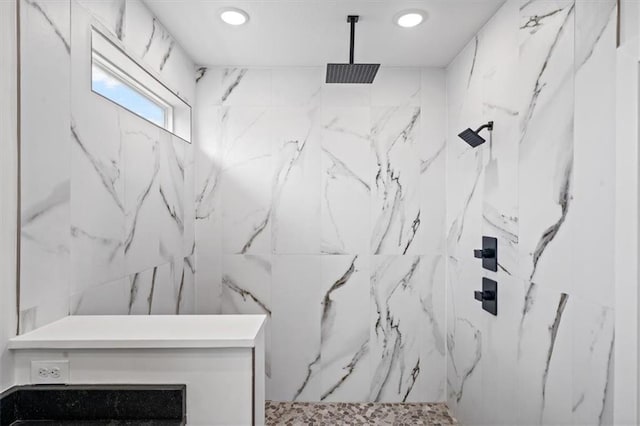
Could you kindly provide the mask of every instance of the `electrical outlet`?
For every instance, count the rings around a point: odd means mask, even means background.
[[[69,383],[69,360],[56,360],[54,361],[31,361],[31,381],[33,384],[52,383]]]

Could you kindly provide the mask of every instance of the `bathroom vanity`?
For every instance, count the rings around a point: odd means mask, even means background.
[[[15,352],[16,385],[49,383],[81,385],[138,385],[169,384],[186,386],[186,416],[188,425],[264,425],[265,377],[264,315],[183,315],[177,316],[70,316],[10,340],[9,347]]]

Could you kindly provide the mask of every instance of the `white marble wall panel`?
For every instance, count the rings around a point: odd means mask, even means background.
[[[20,266],[21,270],[20,307],[22,317],[28,316],[32,319],[24,323],[21,329],[26,331],[27,322],[34,326],[39,326],[57,318],[68,310],[68,304],[61,301],[68,292],[70,273],[69,265],[70,253],[69,223],[70,189],[69,159],[70,61],[71,28],[69,3],[65,1],[43,1],[25,0],[20,2],[20,67],[21,77],[20,92],[21,125],[21,249]],[[42,308],[49,303],[57,307]],[[45,315],[43,310],[48,310],[52,315]]]
[[[421,257],[423,271],[425,283],[419,283],[418,297],[421,305],[419,339],[421,343],[420,354],[420,370],[415,386],[416,390],[407,399],[418,402],[426,400],[441,401],[446,401],[446,375],[441,374],[446,367],[446,259],[443,255],[426,255]]]
[[[454,61],[448,70],[447,77],[447,118],[448,124],[446,155],[447,160],[446,171],[446,195],[454,193],[460,196],[446,196],[446,225],[447,254],[451,261],[458,262],[468,257],[470,249],[474,248],[480,236],[482,201],[479,197],[483,191],[484,179],[482,179],[484,159],[486,155],[486,147],[474,150],[457,138],[457,134],[463,129],[480,125],[478,121],[482,119],[481,114],[482,109],[479,103],[481,87],[477,82],[475,64],[478,53],[478,37],[475,38]]]
[[[156,287],[153,293],[153,303],[151,306],[151,314],[168,314],[193,313],[193,283],[191,277],[193,272],[190,268],[190,259],[185,257],[157,267],[157,278]]]
[[[144,270],[160,263],[160,235],[163,228],[160,221],[161,215],[166,209],[161,198],[159,181],[160,167],[160,132],[157,127],[147,123],[132,115],[122,111],[121,116],[121,135],[123,154],[125,189],[125,238],[124,242],[125,260],[125,273],[129,274]]]
[[[196,233],[195,246],[195,262],[196,272],[195,276],[196,300],[196,311],[200,314],[217,314],[221,312],[222,272],[222,258],[220,246],[215,238],[205,236],[220,234],[220,227],[212,226],[206,222],[196,220],[195,233]]]
[[[74,294],[90,286],[111,281],[124,276],[124,220],[125,214],[124,169],[121,139],[121,115],[109,101],[92,93],[89,89],[91,82],[91,71],[87,53],[90,49],[90,34],[91,16],[76,3],[71,3],[71,18],[74,24],[72,28],[71,71],[72,78],[71,97],[71,264],[72,271],[71,293]]]
[[[472,423],[476,420],[480,423],[486,414],[482,407],[481,395],[483,383],[481,379],[482,375],[482,331],[472,321],[460,316],[448,315],[447,320],[447,384],[446,389],[448,406],[456,413],[456,417],[461,422]],[[446,308],[450,311],[450,304]]]
[[[513,89],[517,84],[518,75],[515,71],[519,63],[519,43],[517,37],[504,37],[506,33],[513,34],[517,29],[519,8],[515,2],[510,2],[492,18],[492,25],[488,26],[479,37],[478,55],[476,59],[477,81],[481,86],[480,103],[482,107],[481,116],[477,119],[483,122],[493,120],[496,125],[486,148],[483,179],[482,208],[482,229],[484,235],[496,236],[500,248],[498,273],[484,273],[500,283],[500,300],[516,300],[519,303],[500,303],[499,316],[507,318],[519,318],[522,310],[520,301],[524,300],[524,285],[519,278],[518,254],[518,166],[519,144],[512,142],[518,139],[519,132],[518,91]],[[488,424],[515,423],[518,414],[516,401],[517,381],[515,376],[502,374],[505,369],[517,370],[517,350],[514,342],[518,340],[519,322],[514,320],[506,321],[484,315],[481,380],[482,392],[480,396],[483,406],[499,403],[504,406],[504,410],[483,412],[483,420]]]
[[[398,68],[382,67],[379,71],[371,87],[371,105],[375,107],[417,107],[421,106],[421,70],[417,68]]]
[[[441,224],[444,220],[444,173],[445,95],[443,70],[383,69],[374,86],[323,85],[324,68],[236,69],[200,68],[197,72],[196,167],[196,282],[199,312],[246,313],[270,313],[270,335],[268,397],[277,400],[346,401],[432,401],[444,399],[445,341],[443,235]],[[372,289],[389,287],[394,279],[401,280],[414,263],[421,266],[402,297],[394,298],[394,319],[402,318],[403,333],[407,336],[407,368],[404,358],[387,362],[384,343],[371,341],[374,324]],[[378,253],[390,255],[393,273],[383,278],[384,284],[372,284],[372,267]],[[393,379],[372,381],[375,370],[380,377],[388,371]],[[406,301],[412,306],[406,314],[401,305]],[[422,129],[425,124],[433,134],[426,136]],[[421,86],[427,86],[426,97],[421,94]],[[433,116],[423,118],[423,109]]]
[[[183,254],[193,256],[195,251],[195,229],[196,213],[195,202],[196,198],[195,189],[195,150],[193,144],[183,145],[184,149],[184,161],[183,165],[184,171],[184,193],[182,199],[183,211],[184,215],[183,220]],[[179,138],[174,136],[173,141],[174,145],[178,142],[180,142]]]
[[[322,282],[320,288],[322,293],[321,302],[322,314],[320,326],[321,338],[320,362],[321,366],[321,401],[368,401],[371,387],[372,353],[370,332],[371,316],[371,307],[370,260],[369,256],[347,255],[338,255],[334,256],[321,256],[321,272]]]
[[[421,132],[424,142],[419,144],[420,160],[420,171],[421,215],[425,220],[421,222],[424,250],[425,254],[444,253],[446,207],[446,199],[445,195],[446,185],[442,185],[442,179],[445,175],[446,159],[446,133],[447,109],[442,107],[446,104],[446,86],[445,71],[441,69],[422,69],[421,74],[421,109],[420,120]]]
[[[161,288],[161,282],[166,285],[167,265],[162,265],[130,275],[128,278],[129,299],[128,297],[128,314],[151,314],[158,304],[159,300],[158,293],[162,292]]]
[[[162,214],[160,230],[159,245],[160,256],[166,260],[173,260],[182,258],[188,249],[185,245],[184,239],[185,235],[185,173],[186,149],[188,145],[179,139],[173,137],[167,133],[161,132],[159,144],[159,196],[161,203]]]
[[[607,307],[577,298],[573,302],[573,316],[574,320],[573,329],[572,380],[573,384],[572,395],[572,424],[587,424],[610,425],[614,424],[612,407],[613,395],[613,380],[612,376],[614,348],[614,311]]]
[[[576,213],[571,217],[574,268],[573,283],[573,293],[599,304],[614,308],[615,296],[610,283],[614,268],[614,219],[614,215],[610,214],[615,195],[615,152],[614,148],[615,131],[616,27],[616,1],[603,0],[598,2],[576,2],[575,79],[575,132],[572,195],[572,210]],[[599,254],[593,251],[592,247],[598,247]]]
[[[266,364],[265,368],[268,384],[272,376],[271,366],[272,292],[272,259],[270,255],[224,255],[222,260],[221,305],[221,314],[262,314],[267,316],[265,331]]]
[[[272,375],[268,385],[268,394],[271,399],[285,401],[316,401],[320,399],[322,392],[321,367],[321,336],[322,306],[321,257],[304,255],[289,256],[285,255],[276,255],[273,259],[271,298],[272,302],[272,331],[271,350],[272,360],[271,367]]]
[[[25,333],[69,315],[70,309],[70,304],[68,296],[52,298],[45,303],[33,307],[20,310],[19,319],[19,333]]]
[[[221,104],[227,106],[270,106],[272,92],[271,87],[272,75],[272,71],[268,69],[228,68],[215,68],[211,70],[218,81],[217,91],[214,95]]]
[[[274,168],[272,126],[270,110],[265,107],[235,107],[224,107],[222,128],[223,136],[223,157],[224,164],[221,175],[222,211],[224,223],[222,241],[224,253],[246,254],[271,254],[271,215],[273,195],[272,189],[274,181],[273,172]]]
[[[194,289],[193,270],[190,265],[191,259],[187,257],[174,262],[166,263],[138,272],[116,280],[98,285],[72,296],[71,301],[71,315],[113,315],[117,314],[128,315],[173,314],[194,313]]]
[[[271,112],[274,140],[274,181],[271,216],[271,244],[274,253],[285,254],[316,254],[320,251],[321,239],[321,229],[317,225],[320,220],[321,165],[319,161],[321,146],[319,123],[319,109],[316,105],[308,107],[275,107]]]
[[[571,310],[573,300],[568,294],[549,291],[540,285],[534,284],[531,294],[540,302],[532,305],[521,327],[518,343],[518,365],[517,374],[519,391],[517,397],[518,415],[516,424],[571,424],[572,395],[571,352],[572,319]]]
[[[271,315],[271,284],[271,261],[270,256],[244,255],[227,255],[224,259],[224,265],[222,283],[222,294],[223,302],[222,313],[266,314]]]
[[[137,40],[125,37],[125,27],[132,31],[156,21],[141,2],[123,1],[92,2],[71,0],[39,2],[23,0],[21,6],[22,40],[22,135],[23,219],[21,300],[24,331],[71,313],[129,313],[131,277],[157,269],[166,269],[166,286],[160,284],[157,308],[163,313],[189,313],[195,310],[194,262],[192,258],[195,208],[193,190],[184,186],[194,184],[192,146],[91,92],[91,24],[100,23],[121,40],[127,49],[135,54]],[[173,47],[174,54],[163,60],[177,70],[163,74],[161,69],[150,68],[170,86],[181,87],[182,93],[193,93],[193,66],[165,30],[158,27],[164,44]],[[131,313],[150,313],[137,306],[136,298]]]
[[[197,270],[195,279],[197,292],[197,313],[220,313],[222,242],[221,184],[222,160],[222,118],[223,110],[217,97],[211,95],[217,91],[220,84],[217,73],[202,68],[197,71],[196,81],[197,87],[196,108],[194,112],[194,138],[195,222],[194,229],[195,255]]]
[[[368,253],[370,245],[371,213],[371,177],[375,163],[370,138],[370,108],[364,107],[339,108],[323,107],[322,114],[322,153],[321,162],[322,172],[321,217],[322,253],[330,254]]]
[[[420,336],[422,321],[421,315],[422,309],[419,296],[421,286],[425,285],[423,258],[416,256],[374,256],[371,268],[371,347],[373,360],[370,395],[369,399],[373,401],[384,401],[404,402],[414,397],[412,393],[421,369],[420,356],[421,349]]]
[[[614,1],[590,2],[556,1],[508,1],[447,68],[448,135],[447,140],[447,243],[448,271],[447,290],[448,402],[463,424],[612,424],[613,273],[612,252],[613,202],[611,198],[615,163],[603,144],[614,132],[611,82],[615,72]],[[495,273],[481,269],[471,250],[479,246],[482,234],[498,237],[499,271]],[[482,275],[499,282],[498,317],[487,315],[473,298],[473,291],[480,288]],[[463,129],[476,126],[494,119],[495,129],[484,145],[472,150],[456,136]],[[602,243],[605,247],[597,261],[589,248]],[[489,409],[499,404],[500,410]]]
[[[370,326],[371,368],[371,383],[369,400],[404,402],[437,401],[444,399],[445,377],[441,374],[445,366],[444,265],[440,256],[406,256],[389,255],[373,257],[371,267],[371,322]]]
[[[615,122],[616,36],[617,14],[616,1],[604,0],[596,2],[576,2],[575,68],[575,95],[574,156],[571,221],[573,278],[572,287],[574,324],[573,339],[573,397],[572,412],[574,424],[614,424],[612,407],[613,395],[614,319],[615,296],[614,287],[614,216],[616,163],[614,146],[615,140]],[[589,247],[598,247],[601,255],[596,257]]]
[[[376,162],[373,176],[372,199],[372,223],[371,253],[376,254],[422,254],[423,239],[421,211],[420,174],[421,163],[419,152],[419,144],[422,140],[420,133],[420,107],[399,107],[377,108],[371,110],[371,134]]]
[[[124,172],[121,159],[120,130],[118,125],[104,130],[101,125],[93,127],[91,121],[84,120],[79,112],[72,128],[71,165],[72,180],[71,211],[71,243],[72,289],[75,291],[93,283],[108,281],[124,274]],[[119,120],[117,112],[108,109],[102,117],[111,117],[117,124]],[[93,111],[100,111],[104,105],[97,104]],[[99,103],[106,102],[99,99]]]
[[[196,306],[196,298],[195,275],[196,272],[194,255],[189,255],[183,259],[182,271],[178,274],[176,274],[174,282],[176,290],[176,295],[175,314],[193,314],[198,313]]]
[[[323,107],[335,108],[352,107],[371,107],[371,87],[367,85],[354,84],[352,85],[330,84],[323,84],[322,89],[322,103]]]
[[[271,105],[278,107],[300,107],[304,106],[308,107],[319,106],[321,103],[324,73],[320,68],[313,67],[311,68],[280,68],[271,70]]]
[[[519,207],[521,270],[527,286],[520,323],[518,350],[520,384],[533,383],[521,395],[529,398],[519,400],[520,422],[571,424],[571,317],[570,313],[572,284],[571,263],[566,261],[571,255],[570,211],[572,200],[574,129],[574,73],[575,1],[558,2],[533,2],[520,9],[520,32],[519,84],[521,93],[520,119],[519,184]],[[523,364],[531,366],[527,372],[522,371]]]
[[[197,187],[196,194],[196,217],[194,230],[195,236],[194,242],[195,256],[197,268],[196,283],[198,298],[198,312],[205,313],[216,313],[220,311],[220,299],[222,271],[221,272],[222,249],[221,238],[213,238],[212,235],[221,235],[220,205],[215,201],[219,196],[219,187],[217,181],[217,171],[212,168],[217,167],[210,164],[211,169],[205,173],[202,173],[206,164],[200,159],[206,155],[198,148],[196,156],[196,182]],[[200,176],[201,173],[206,175]]]
[[[445,223],[447,259],[447,331],[446,335],[447,349],[447,401],[461,422],[482,422],[485,414],[482,409],[483,331],[481,326],[482,316],[477,310],[477,304],[470,295],[478,288],[481,271],[480,265],[472,259],[472,251],[481,239],[482,214],[483,206],[482,198],[484,183],[484,160],[486,156],[486,146],[474,151],[457,138],[457,133],[466,128],[479,126],[483,120],[481,103],[482,83],[475,65],[479,54],[481,36],[477,35],[458,56],[447,70],[447,119],[448,123],[446,151],[446,219]]]
[[[104,314],[123,315],[131,313],[129,306],[133,308],[132,297],[135,302],[138,297],[138,293],[131,294],[132,283],[130,277],[126,277],[96,286],[95,286],[82,293],[72,296],[71,301],[71,314],[76,315],[86,315],[90,314],[97,315]],[[143,310],[145,302],[141,300],[145,297],[140,293],[139,305]]]
[[[487,149],[484,168],[483,207],[483,227],[485,234],[490,233],[498,238],[501,250],[498,277],[506,279],[515,276],[519,276],[518,265],[519,220],[518,215],[518,190],[519,186],[518,173],[519,144],[513,143],[519,137],[519,92],[515,90],[518,80],[518,73],[514,72],[519,65],[519,43],[517,37],[504,37],[504,33],[513,33],[516,28],[518,19],[518,7],[513,1],[504,6],[492,19],[492,25],[487,27],[480,37],[476,64],[478,84],[481,85],[481,114],[478,118],[478,125],[493,120],[495,124]]]
[[[571,188],[573,164],[574,96],[574,57],[575,5],[573,0],[554,2],[537,1],[527,4],[520,12],[520,52],[518,85],[521,93],[520,112],[519,189],[521,195],[519,207],[521,267],[526,279],[533,280],[546,288],[568,292],[571,287],[570,268],[562,259],[570,253],[570,241],[565,224],[571,203]]]

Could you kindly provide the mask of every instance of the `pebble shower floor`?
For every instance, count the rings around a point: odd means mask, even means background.
[[[266,426],[289,426],[310,425],[323,426],[327,425],[374,426],[382,425],[407,426],[449,426],[458,424],[444,403],[316,403],[294,402],[280,402],[266,401]]]

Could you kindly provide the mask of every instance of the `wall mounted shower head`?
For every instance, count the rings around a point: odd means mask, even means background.
[[[469,128],[460,133],[458,136],[462,139],[472,147],[476,147],[484,143],[485,139],[479,135],[479,132],[486,128],[487,130],[492,131],[494,122],[490,120],[488,123],[483,125],[476,130],[475,131]]]

